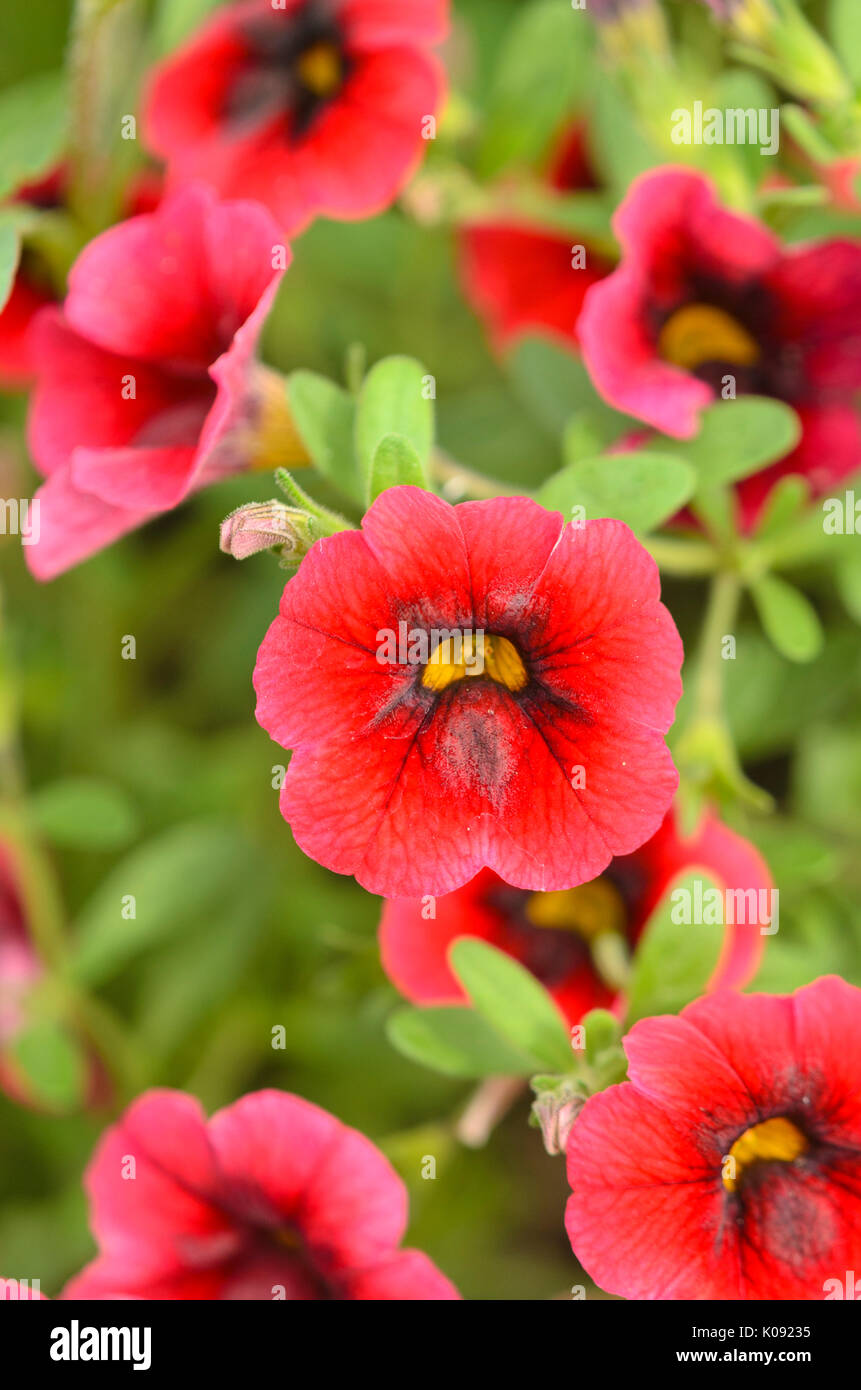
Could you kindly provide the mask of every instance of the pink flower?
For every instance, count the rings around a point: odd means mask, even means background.
[[[68,296],[62,309],[43,309],[33,328],[39,376],[29,419],[30,452],[47,480],[39,490],[40,538],[25,551],[29,567],[37,579],[51,579],[158,514],[177,505],[194,490],[251,465],[271,408],[265,377],[254,358],[257,341],[281,279],[288,255],[273,221],[263,208],[250,203],[219,203],[203,188],[187,188],[164,201],[155,212],[133,218],[99,235],[82,253],[71,270]]]
[[[100,1247],[100,1256],[67,1286],[63,1296],[70,1299],[247,1300],[452,1300],[460,1295],[423,1253],[398,1248],[407,1224],[407,1192],[388,1162],[367,1138],[308,1101],[274,1089],[248,1094],[206,1121],[198,1101],[177,1091],[156,1090],[139,1097],[102,1138],[86,1176],[93,1230]]]
[[[793,454],[741,483],[740,496],[746,518],[753,517],[776,479],[787,473],[804,474],[817,494],[861,467],[861,421],[854,397],[861,386],[861,244],[843,238],[786,249],[765,225],[720,206],[709,180],[694,170],[670,167],[648,172],[634,182],[613,221],[624,254],[619,268],[588,291],[578,326],[584,360],[600,393],[613,405],[674,437],[689,438],[698,432],[700,411],[718,397],[727,376],[733,377],[737,394],[748,392],[782,399],[798,411],[804,432]]]

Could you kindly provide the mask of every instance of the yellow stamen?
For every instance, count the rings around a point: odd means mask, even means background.
[[[725,1172],[722,1177],[723,1186],[730,1192],[736,1191],[746,1169],[760,1162],[791,1162],[805,1152],[808,1146],[807,1140],[800,1130],[789,1120],[783,1117],[775,1117],[749,1128],[735,1142],[730,1150],[729,1159],[734,1160],[732,1176]]]
[[[664,324],[658,339],[658,351],[663,359],[691,371],[707,361],[726,362],[739,365],[753,365],[760,357],[759,345],[750,333],[729,314],[714,306],[694,303],[677,310]]]
[[[527,900],[525,911],[528,920],[537,927],[559,929],[576,932],[589,942],[608,931],[624,935],[626,924],[625,905],[616,887],[606,878],[600,878],[572,889],[532,894]]]
[[[422,675],[422,685],[434,691],[442,691],[454,682],[467,677],[476,677],[486,674],[512,692],[520,691],[527,683],[528,678],[525,666],[515,646],[506,637],[483,634],[479,632],[444,638],[431,655]]]
[[[332,95],[338,88],[342,79],[343,71],[341,55],[337,47],[329,42],[321,41],[314,44],[302,53],[297,62],[296,69],[302,85],[314,95],[322,98]]]

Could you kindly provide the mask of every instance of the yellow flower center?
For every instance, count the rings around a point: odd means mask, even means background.
[[[335,44],[323,40],[315,43],[306,49],[298,59],[296,68],[300,81],[307,91],[320,98],[331,96],[338,88],[342,80],[343,68],[341,55]]]
[[[691,371],[707,361],[726,362],[744,366],[756,363],[760,355],[759,346],[751,334],[728,313],[714,306],[694,303],[687,305],[673,313],[662,327],[658,341],[658,351],[663,359]]]
[[[736,1191],[746,1170],[760,1162],[792,1162],[808,1149],[808,1141],[796,1125],[784,1117],[775,1117],[749,1128],[735,1142],[730,1151],[732,1174],[725,1172],[722,1177],[723,1186],[730,1192]]]
[[[589,942],[606,932],[625,935],[626,913],[624,902],[617,888],[606,878],[599,879],[571,889],[531,894],[527,901],[524,912],[531,924],[537,927],[559,929],[576,933]]]
[[[453,683],[467,677],[487,675],[510,691],[519,691],[527,684],[528,676],[523,662],[514,644],[505,637],[477,632],[444,637],[431,655],[422,675],[422,685],[434,691],[442,691]]]

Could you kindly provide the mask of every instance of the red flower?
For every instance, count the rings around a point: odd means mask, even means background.
[[[488,865],[509,883],[532,890],[569,888],[597,876],[616,854],[629,853],[655,832],[675,792],[677,775],[663,740],[680,693],[681,644],[671,618],[659,600],[659,577],[653,561],[624,524],[603,519],[575,528],[524,497],[465,503],[455,507],[415,487],[397,487],[381,495],[366,515],[361,532],[343,532],[316,544],[284,591],[280,611],[260,649],[255,675],[258,720],[277,742],[295,750],[282,792],[281,809],[303,851],[337,872],[352,874],[369,890],[393,897],[452,891]]]
[[[625,1040],[630,1080],[589,1099],[568,1138],[568,1172],[573,1192],[565,1220],[574,1251],[591,1277],[605,1290],[633,1299],[820,1299],[861,1263],[861,990],[828,976],[787,996],[716,994],[689,1005],[679,1017],[656,1017],[637,1023]]]
[[[206,1120],[198,1101],[177,1091],[153,1090],[140,1097],[103,1136],[86,1175],[94,1232],[102,1253],[69,1284],[62,1296],[73,1299],[240,1300],[280,1299],[395,1300],[452,1300],[458,1292],[422,1252],[398,1249],[407,1221],[407,1195],[403,1183],[370,1140],[302,1098],[271,1089],[249,1094]]]
[[[46,273],[35,256],[25,247],[9,298],[0,313],[0,390],[18,390],[28,388],[38,373],[38,360],[31,334],[32,324],[40,309],[56,302],[56,296]],[[65,194],[65,170],[61,167],[37,183],[20,186],[13,199],[16,204],[26,204],[44,211],[62,206]],[[161,195],[161,179],[150,171],[143,171],[133,179],[127,191],[125,210],[128,216],[155,209]]]
[[[708,179],[693,170],[666,167],[637,178],[613,221],[624,255],[619,269],[588,293],[579,328],[584,358],[599,391],[609,402],[669,435],[688,438],[697,432],[699,412],[719,395],[724,377],[733,376],[738,394],[752,392],[785,400],[800,413],[803,438],[791,455],[743,482],[739,491],[746,516],[755,515],[775,480],[786,473],[803,474],[818,493],[861,467],[861,421],[852,397],[861,385],[861,245],[844,239],[787,249],[760,223],[720,207]]]
[[[40,540],[25,550],[29,566],[38,579],[52,578],[206,484],[249,465],[253,448],[249,436],[261,429],[268,407],[261,374],[255,371],[254,350],[283,272],[273,269],[273,253],[279,242],[278,230],[264,209],[249,203],[218,203],[202,188],[188,188],[167,199],[154,213],[135,217],[102,233],[82,252],[72,269],[64,309],[43,309],[32,331],[40,371],[29,420],[30,451],[47,480],[36,494],[40,504]]]
[[[757,851],[708,812],[694,836],[683,838],[672,810],[654,836],[635,853],[614,859],[599,879],[564,892],[531,894],[508,886],[487,869],[463,888],[436,900],[435,917],[429,918],[422,901],[399,899],[385,904],[380,925],[381,961],[390,979],[405,996],[419,1005],[466,1003],[465,996],[447,962],[448,947],[460,936],[483,938],[521,962],[545,985],[570,1023],[575,1025],[592,1008],[622,1007],[623,1002],[604,984],[593,963],[590,946],[601,932],[611,930],[623,934],[633,946],[653,909],[679,874],[699,870],[727,889],[771,890],[771,879],[767,866]],[[765,939],[758,924],[737,924],[726,928],[723,950],[708,989],[743,986],[756,972]]]
[[[611,270],[609,262],[586,247],[586,263],[582,268],[574,267],[572,254],[574,237],[538,227],[520,220],[473,220],[460,233],[460,266],[465,295],[487,325],[497,350],[502,351],[522,334],[545,331],[571,348],[577,344],[576,326],[587,290]],[[554,152],[547,178],[550,187],[562,193],[596,188],[586,149],[583,127],[578,124],[568,131]]]
[[[189,42],[156,70],[146,102],[145,123],[149,147],[169,161],[170,176],[177,181],[200,176],[225,195],[257,198],[270,207],[288,233],[296,233],[317,215],[351,219],[375,215],[391,203],[419,161],[424,147],[423,122],[437,111],[442,97],[442,73],[425,48],[445,35],[448,0],[289,0],[277,8],[268,0],[245,0],[219,11]]]
[[[48,282],[33,259],[25,252],[18,267],[10,295],[0,313],[0,389],[12,391],[28,388],[35,376],[37,367],[30,335],[32,321],[40,309],[56,300]],[[19,186],[12,201],[16,204],[28,204],[43,210],[59,207],[62,201],[63,171],[58,169],[39,182]]]

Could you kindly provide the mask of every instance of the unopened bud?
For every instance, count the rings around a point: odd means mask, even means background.
[[[230,514],[222,524],[220,536],[220,549],[240,561],[267,549],[279,549],[283,562],[299,562],[320,536],[313,520],[308,514],[296,508],[290,508],[275,499],[264,503],[246,504]]]
[[[533,1123],[541,1129],[543,1141],[547,1153],[554,1156],[565,1153],[570,1132],[588,1097],[573,1083],[561,1082],[556,1088],[540,1091],[532,1105]]]

